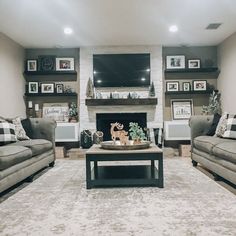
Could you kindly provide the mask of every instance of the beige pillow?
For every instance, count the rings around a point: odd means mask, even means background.
[[[27,140],[31,139],[27,136],[25,131],[21,123],[21,121],[20,117],[15,117],[17,118],[12,119],[12,122],[15,126],[15,133],[17,137],[18,140]]]
[[[227,126],[228,113],[226,112],[225,112],[220,119],[216,129],[215,135],[218,137],[223,137],[224,134],[226,130]]]
[[[236,139],[236,115],[233,115],[229,114],[226,125],[226,129],[223,135],[224,138]]]

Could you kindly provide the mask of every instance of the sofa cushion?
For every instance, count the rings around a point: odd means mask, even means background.
[[[8,145],[9,146],[13,146],[18,145],[30,148],[32,152],[33,157],[34,156],[44,153],[44,152],[53,148],[53,146],[51,142],[47,140],[43,139],[30,139],[32,140],[27,140],[19,141],[15,143]]]
[[[19,117],[15,117],[17,118],[12,119],[12,122],[15,126],[15,132],[18,140],[28,140],[31,139],[27,136],[25,131],[21,123],[21,118]]]
[[[33,137],[33,131],[30,119],[28,118],[21,120],[21,123],[25,131],[27,136],[32,139]]]
[[[0,121],[0,146],[7,144],[7,143],[16,142],[17,140],[15,133],[15,125],[6,121]]]
[[[212,136],[199,136],[195,138],[193,142],[194,147],[200,150],[211,154],[212,152],[213,147],[219,143],[221,143],[223,139],[218,137]]]
[[[229,115],[226,111],[221,117],[219,121],[216,129],[215,134],[217,137],[223,137],[225,131],[227,126],[227,122],[228,116]]]
[[[221,117],[221,114],[220,116],[217,112],[216,114],[214,114],[213,122],[212,122],[211,126],[206,134],[206,135],[211,136],[215,135],[216,129],[218,124]]]
[[[224,138],[227,138],[236,139],[236,115],[229,115],[227,121],[226,129],[223,135]]]
[[[227,142],[223,142],[218,144],[214,147],[213,146],[212,154],[220,158],[222,158],[226,160],[230,161],[236,164],[236,141],[232,140],[227,140]]]
[[[28,148],[21,146],[16,146],[18,145],[12,146],[10,145],[0,146],[0,170],[3,170],[8,168],[14,165],[24,161],[32,157],[32,151]]]

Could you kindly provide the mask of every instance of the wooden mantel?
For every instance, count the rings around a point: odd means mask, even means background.
[[[86,99],[85,101],[85,105],[88,106],[100,106],[121,105],[157,105],[157,98],[128,98],[123,98],[117,99],[113,98],[115,99]]]

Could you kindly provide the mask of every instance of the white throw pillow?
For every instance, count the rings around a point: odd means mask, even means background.
[[[21,118],[19,117],[15,117],[17,118],[12,119],[12,122],[15,126],[15,132],[18,140],[28,140],[31,139],[27,136],[25,131],[21,123]]]

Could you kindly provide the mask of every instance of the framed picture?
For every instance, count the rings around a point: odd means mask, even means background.
[[[41,86],[41,92],[44,93],[54,93],[54,84],[52,83],[42,83]]]
[[[189,69],[200,68],[200,59],[192,59],[188,60],[188,67]]]
[[[69,58],[66,57],[62,58],[56,58],[56,71],[73,71],[75,67],[74,62],[74,58]]]
[[[179,83],[180,82],[176,81],[171,82],[173,81],[169,82],[166,82],[166,91],[170,92],[175,91],[179,91]]]
[[[55,56],[52,56],[49,55],[45,56],[39,56],[40,70],[43,71],[54,71],[55,69]]]
[[[63,89],[64,88],[63,84],[56,84],[56,93],[63,93],[64,92]]]
[[[27,71],[37,71],[37,60],[27,60]]]
[[[178,99],[174,100],[171,100],[171,104],[172,118],[174,120],[182,120],[189,119],[193,114],[193,101],[190,99]]]
[[[29,82],[28,85],[28,93],[38,93],[38,82]]]
[[[194,80],[193,83],[193,90],[196,91],[205,91],[207,88],[207,81],[205,80]]]
[[[182,86],[182,90],[185,91],[190,91],[191,90],[191,86],[190,82],[183,82]]]
[[[172,56],[166,56],[166,69],[184,69],[185,67],[185,56],[183,55],[174,55]]]
[[[42,117],[45,118],[49,118],[54,119],[58,122],[68,122],[68,117],[69,107],[68,103],[44,103],[43,106],[43,112]]]

